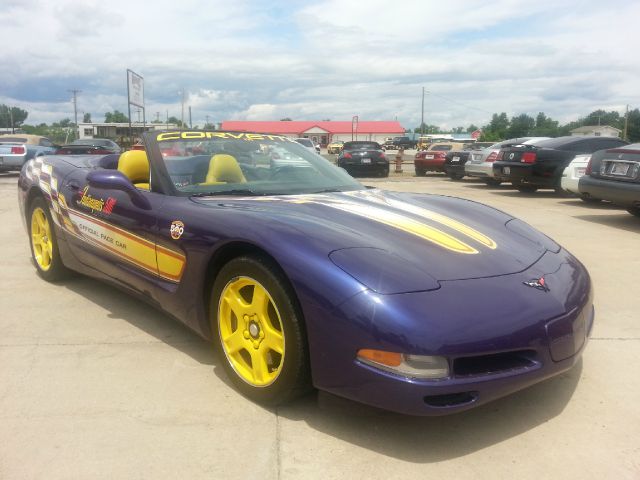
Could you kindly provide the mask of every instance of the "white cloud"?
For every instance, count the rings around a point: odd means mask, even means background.
[[[370,0],[366,5],[354,0],[326,0],[313,3],[277,1],[268,4],[247,0],[233,2],[184,0],[178,4],[162,0],[150,7],[142,2],[113,0],[109,3],[31,0],[27,10],[17,2],[10,3],[11,22],[4,21],[0,42],[14,47],[1,53],[0,97],[30,111],[29,122],[54,121],[72,112],[67,89],[80,88],[79,109],[90,112],[95,121],[114,108],[126,112],[125,68],[131,68],[144,76],[148,117],[180,116],[180,89],[186,89],[195,124],[232,119],[270,120],[279,118],[348,120],[355,113],[362,119],[397,119],[408,128],[420,122],[421,88],[426,87],[425,121],[445,127],[487,123],[492,112],[537,114],[540,110],[564,122],[602,107],[640,106],[640,93],[637,89],[640,66],[634,55],[640,36],[635,24],[640,15],[640,4],[630,0],[614,0],[605,4],[595,0],[585,0],[578,7],[553,1],[495,0],[473,4],[459,0],[438,3],[410,0],[391,4],[384,0]]]

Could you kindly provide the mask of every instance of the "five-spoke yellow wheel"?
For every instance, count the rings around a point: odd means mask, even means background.
[[[50,269],[52,261],[53,247],[51,232],[51,226],[45,213],[41,207],[33,208],[31,219],[31,239],[34,258],[38,266],[41,270],[46,271]]]
[[[305,328],[302,311],[291,285],[281,269],[274,261],[265,256],[253,254],[236,257],[225,263],[216,275],[213,285],[209,307],[211,316],[212,335],[224,368],[229,378],[240,392],[255,401],[267,405],[275,405],[289,401],[310,389],[309,359]]]
[[[59,252],[56,235],[53,222],[47,205],[43,197],[37,197],[31,202],[27,219],[27,224],[29,228],[30,242],[32,255],[38,274],[47,281],[54,281],[62,279],[67,275],[68,271],[62,262]]]
[[[218,312],[219,333],[221,342],[225,355],[239,376],[250,385],[260,387],[269,385],[277,378],[282,369],[285,353],[285,339],[280,315],[270,294],[261,283],[249,277],[241,276],[232,279],[224,288],[221,295]]]

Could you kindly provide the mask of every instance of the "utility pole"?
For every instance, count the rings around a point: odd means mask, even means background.
[[[160,123],[159,119],[160,115],[160,112],[156,112],[156,123]]]
[[[12,129],[12,134],[16,133],[15,132],[14,124],[13,119],[13,114],[12,109],[14,108],[9,106],[8,108],[9,112],[11,129]]]
[[[422,87],[422,97],[421,124],[420,129],[421,127],[421,136],[424,136],[424,105],[425,89],[426,88]]]
[[[210,125],[209,124],[209,115],[206,115],[206,126]]]
[[[188,107],[189,113],[189,127],[192,128],[193,128],[192,125],[192,117],[191,106]]]
[[[627,103],[626,107],[625,118],[624,129],[623,140],[628,141],[628,120],[629,110],[629,106]]]
[[[72,100],[74,107],[74,119],[76,132],[74,134],[74,138],[76,138],[76,136],[78,129],[77,108],[77,94],[82,92],[81,91],[81,90],[75,89],[68,90],[68,91],[73,94],[73,100]]]
[[[181,92],[181,128],[184,128],[184,112],[185,94],[184,87]]]

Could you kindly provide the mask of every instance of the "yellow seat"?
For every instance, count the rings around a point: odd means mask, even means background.
[[[210,160],[209,167],[204,184],[208,184],[212,185],[224,183],[246,183],[246,179],[237,161],[233,156],[226,154],[214,154]]]
[[[145,151],[139,150],[131,150],[123,153],[119,157],[117,170],[121,172],[138,188],[149,190],[150,173],[149,162]]]

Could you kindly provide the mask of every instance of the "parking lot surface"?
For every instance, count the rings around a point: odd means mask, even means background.
[[[363,183],[386,189],[458,196],[485,203],[521,218],[561,243],[588,267],[595,285],[596,323],[582,361],[571,371],[501,400],[458,415],[436,418],[408,417],[369,408],[317,392],[279,409],[265,409],[243,398],[229,384],[209,345],[180,324],[141,302],[105,284],[80,276],[56,285],[41,281],[30,262],[28,240],[17,209],[17,175],[0,175],[1,263],[0,310],[0,479],[139,478],[310,479],[377,478],[536,479],[640,479],[640,320],[640,299],[636,287],[640,273],[640,220],[615,207],[586,205],[577,198],[562,198],[547,190],[526,196],[506,186],[491,188],[471,180],[453,182],[438,174],[416,179],[409,164],[404,174],[380,180],[363,179]]]

